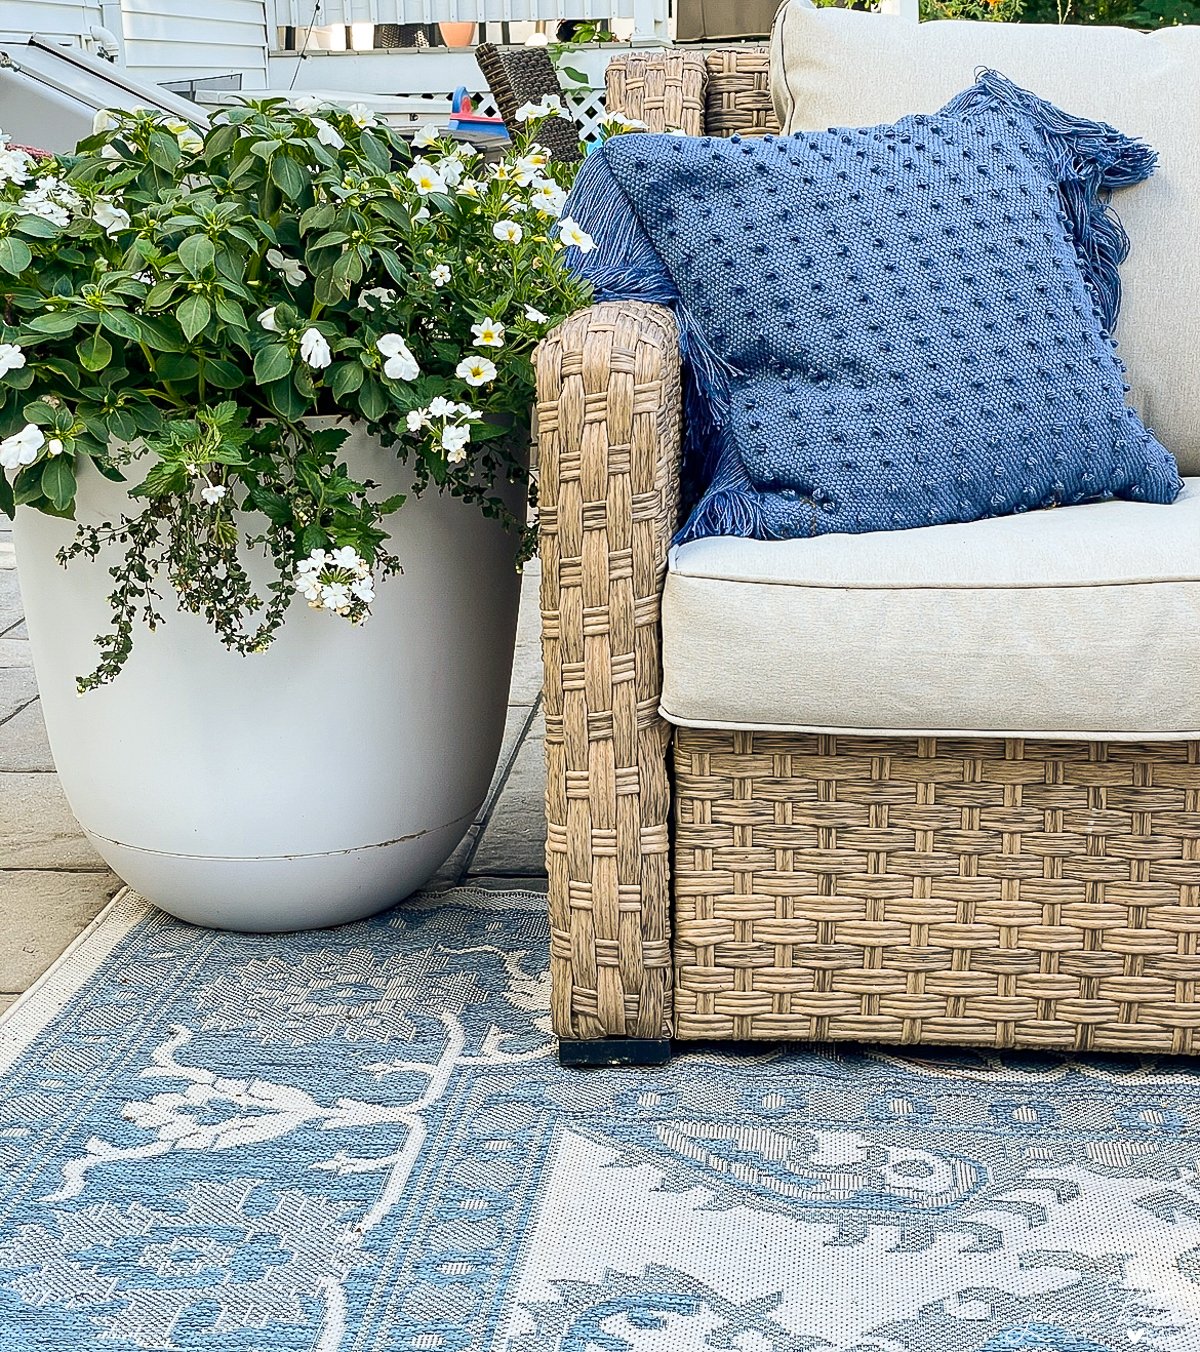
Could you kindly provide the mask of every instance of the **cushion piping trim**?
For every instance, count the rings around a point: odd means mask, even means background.
[[[795,723],[739,722],[687,718],[674,714],[660,702],[658,713],[673,726],[724,731],[777,732],[909,739],[923,737],[965,740],[1016,739],[1033,741],[1136,742],[1183,742],[1200,741],[1200,729],[1185,731],[1142,730],[1138,731],[1055,730],[947,729],[908,729],[819,725]]]
[[[761,576],[737,577],[724,574],[702,573],[671,567],[668,575],[699,581],[738,585],[769,586],[846,591],[912,591],[916,592],[969,591],[1043,591],[1076,590],[1123,587],[1200,584],[1200,576],[1130,578],[1125,580],[1038,582],[969,582],[935,583],[904,582],[896,583],[862,583],[846,581],[822,581]]]

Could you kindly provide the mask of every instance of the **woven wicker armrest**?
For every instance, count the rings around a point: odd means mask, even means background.
[[[628,117],[644,122],[650,131],[680,130],[690,135],[702,135],[705,131],[705,109],[708,72],[703,52],[664,51],[632,52],[613,59],[606,68],[606,108],[611,113],[619,112]]]
[[[667,309],[640,303],[605,303],[574,315],[548,336],[537,351],[541,585],[546,733],[550,949],[554,1027],[562,1038],[663,1037],[670,1033],[672,966],[670,947],[668,727],[657,713],[661,687],[660,600],[670,539],[677,523],[681,422],[680,364],[675,323]]]

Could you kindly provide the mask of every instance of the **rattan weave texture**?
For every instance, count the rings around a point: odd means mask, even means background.
[[[660,604],[668,544],[677,520],[681,401],[677,330],[669,311],[644,304],[602,304],[572,317],[553,331],[538,349],[539,515],[547,772],[547,861],[551,930],[552,1007],[556,1032],[576,1038],[621,1035],[655,1038],[669,1032],[671,981],[667,748],[670,730],[657,711],[661,689]]]
[[[691,136],[704,134],[706,80],[708,71],[704,56],[697,52],[630,52],[612,60],[606,69],[606,106],[609,112],[619,112],[645,123],[650,131],[680,130]]]
[[[677,729],[674,758],[676,1029],[678,1037],[827,1039],[1178,1052],[1200,1051],[1200,742],[1150,744],[865,738]]]
[[[769,53],[767,47],[720,48],[709,53],[706,59],[707,75],[705,110],[705,134],[715,136],[779,134],[780,125],[774,109],[770,90]]]
[[[490,43],[479,44],[474,51],[475,59],[491,90],[506,126],[512,131],[519,129],[517,110],[527,102],[537,103],[546,95],[561,95],[561,87],[557,73],[545,48],[502,48]],[[554,160],[570,163],[581,158],[579,129],[568,116],[552,116],[539,123],[534,138]]]

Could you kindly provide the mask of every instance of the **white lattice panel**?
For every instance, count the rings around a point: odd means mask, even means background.
[[[549,21],[567,18],[590,20],[631,19],[640,35],[667,36],[668,0],[322,0],[318,10],[314,0],[274,0],[275,21],[278,26],[304,27],[359,23],[423,24],[441,22],[504,22]]]

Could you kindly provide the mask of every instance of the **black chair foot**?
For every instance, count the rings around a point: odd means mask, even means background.
[[[659,1039],[618,1037],[603,1039],[579,1040],[559,1039],[559,1063],[565,1068],[598,1068],[628,1066],[648,1067],[665,1065],[670,1061],[672,1045],[670,1039]]]

